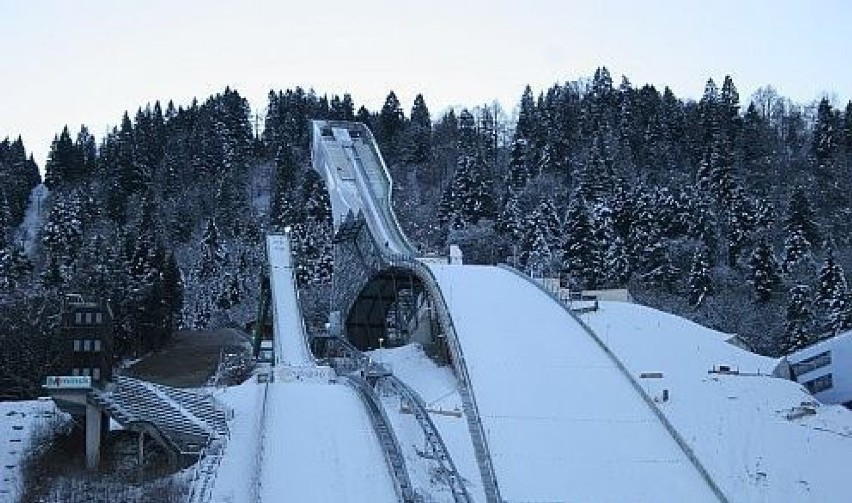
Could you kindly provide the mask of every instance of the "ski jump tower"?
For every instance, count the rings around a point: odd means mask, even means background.
[[[312,165],[325,181],[331,201],[334,232],[334,272],[332,292],[332,334],[348,338],[353,345],[362,350],[380,347],[389,339],[389,312],[406,304],[411,318],[417,319],[417,312],[428,312],[426,342],[448,359],[459,382],[459,390],[487,501],[501,501],[484,431],[473,394],[464,358],[445,302],[436,278],[403,233],[391,205],[392,181],[371,132],[364,124],[353,122],[314,120],[312,124]],[[420,309],[428,302],[428,309]]]

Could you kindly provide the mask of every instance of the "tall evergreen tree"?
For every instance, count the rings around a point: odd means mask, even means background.
[[[771,247],[767,239],[764,237],[757,242],[749,261],[749,267],[751,275],[750,280],[755,292],[755,297],[758,303],[764,303],[769,302],[772,298],[773,292],[780,286],[781,282],[778,265]]]
[[[688,280],[688,285],[689,304],[694,307],[700,306],[706,296],[713,294],[713,285],[711,276],[707,250],[700,248],[694,254]]]
[[[403,111],[399,100],[394,92],[390,91],[379,114],[378,121],[379,131],[378,129],[379,139],[382,144],[382,149],[388,157],[393,158],[397,153],[399,138],[403,130],[405,119]]]
[[[431,157],[432,129],[430,114],[422,94],[417,94],[411,112],[411,117],[408,128],[407,140],[408,146],[408,161],[414,163],[422,163],[428,161]]]
[[[811,333],[813,326],[813,314],[810,301],[811,289],[806,285],[799,284],[792,287],[789,292],[789,298],[786,312],[785,331],[785,337],[782,346],[782,350],[787,354],[806,347],[814,341]]]
[[[817,305],[830,331],[835,335],[839,333],[852,328],[852,308],[847,283],[843,269],[837,262],[834,256],[834,245],[829,245],[825,261],[819,272],[816,299]]]

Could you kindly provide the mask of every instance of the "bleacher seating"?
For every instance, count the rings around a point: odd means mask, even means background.
[[[212,398],[203,394],[156,384],[132,378],[119,376],[115,378],[113,387],[103,390],[93,390],[89,397],[91,403],[101,408],[121,425],[126,427],[135,424],[152,424],[170,445],[179,455],[198,455],[211,438],[228,435],[227,414]]]

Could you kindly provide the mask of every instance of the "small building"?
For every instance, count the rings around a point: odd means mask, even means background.
[[[83,299],[82,295],[72,294],[64,298],[61,315],[60,333],[62,362],[58,375],[91,377],[92,384],[97,386],[112,380],[113,334],[113,315],[106,302]]]
[[[794,352],[786,357],[790,370],[791,378],[803,385],[818,399],[823,403],[840,404],[852,409],[852,331],[847,331],[836,336],[825,339],[806,348]]]

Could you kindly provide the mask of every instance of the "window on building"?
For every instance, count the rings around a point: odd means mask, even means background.
[[[792,365],[792,369],[795,376],[798,376],[815,370],[830,364],[831,362],[831,351],[827,351],[805,359]]]
[[[88,326],[89,325],[93,323],[93,315],[91,312],[87,312],[85,315],[85,322]]]
[[[76,352],[80,352],[82,349],[82,341],[80,340],[74,340],[73,343],[73,351]]]
[[[75,313],[75,324],[80,325],[84,324],[83,323],[83,314],[82,312],[79,312]]]
[[[84,352],[88,352],[92,351],[92,341],[87,339],[83,341],[83,350]]]
[[[815,393],[829,389],[833,386],[832,378],[832,374],[829,373],[812,380],[806,381],[804,385],[811,393]]]
[[[93,341],[93,347],[95,352],[100,352],[102,349],[101,345],[102,343],[100,339],[97,339]]]
[[[93,368],[92,371],[92,376],[94,380],[99,380],[101,376],[101,373],[100,368]]]
[[[78,368],[73,368],[72,371],[72,376],[79,376],[80,374],[80,369]]]
[[[85,376],[90,376],[90,370],[89,368],[85,368],[83,369],[82,370],[82,375]]]
[[[101,312],[97,312],[96,314],[95,312],[95,324],[96,324],[100,325],[102,322],[102,314]]]

